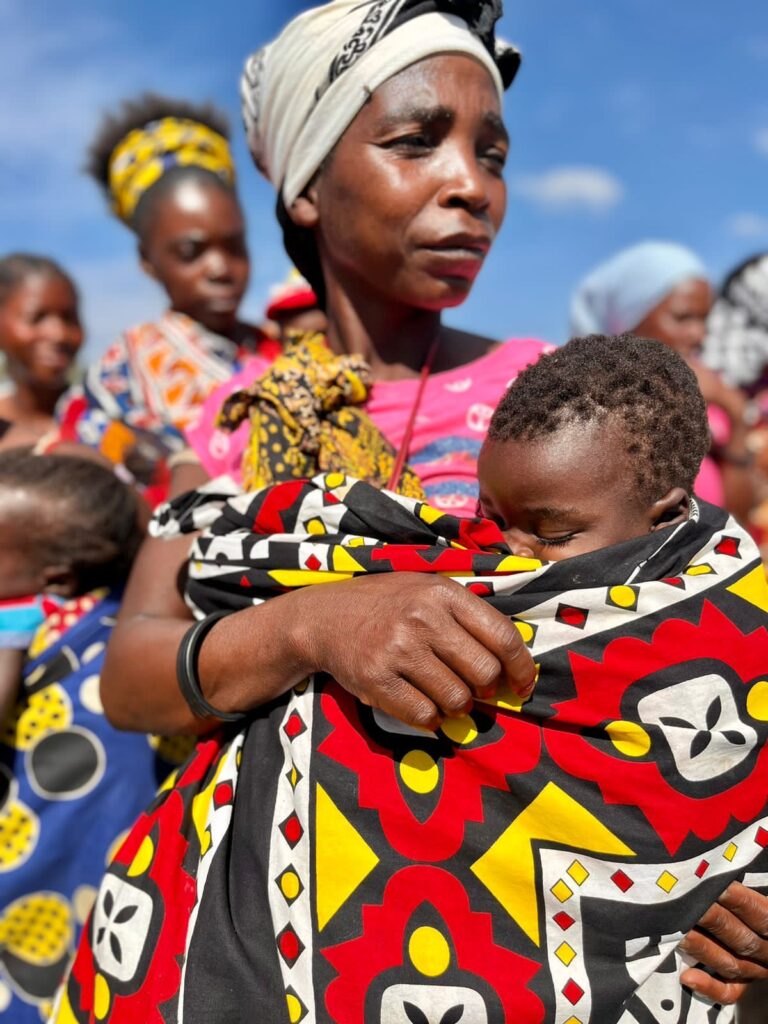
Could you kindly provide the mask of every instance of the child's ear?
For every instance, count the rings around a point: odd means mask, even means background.
[[[71,566],[65,565],[46,566],[42,571],[43,585],[43,592],[67,598],[75,596],[78,581],[76,574]]]
[[[665,496],[654,503],[649,510],[649,516],[651,521],[650,532],[666,527],[678,525],[688,520],[690,512],[690,496],[685,490],[679,487],[673,487]]]

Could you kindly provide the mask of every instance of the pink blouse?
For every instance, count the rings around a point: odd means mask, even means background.
[[[416,421],[408,461],[421,480],[430,503],[437,507],[462,516],[474,516],[477,499],[477,458],[493,412],[505,390],[518,374],[552,346],[532,339],[514,339],[499,346],[481,358],[449,371],[433,374],[428,379]],[[226,397],[236,390],[250,385],[270,365],[264,360],[254,356],[227,384],[213,392],[204,404],[196,424],[186,431],[187,438],[211,476],[229,474],[236,480],[240,478],[240,465],[250,426],[246,422],[233,434],[211,427]],[[395,449],[399,448],[416,395],[418,379],[374,383],[366,407],[367,414]]]

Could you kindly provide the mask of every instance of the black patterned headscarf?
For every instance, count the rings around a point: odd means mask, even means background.
[[[756,391],[768,387],[768,253],[762,253],[747,260],[730,273],[710,314],[707,337],[704,348],[704,360],[713,368],[722,374],[729,384]]]
[[[374,90],[390,78],[416,62],[438,54],[453,53],[471,56],[486,68],[500,94],[512,83],[520,63],[519,52],[496,41],[495,26],[502,13],[501,0],[335,0],[303,13],[288,24],[278,38],[251,56],[247,61],[241,85],[244,118],[250,149],[258,166],[279,190],[287,207],[299,196]]]

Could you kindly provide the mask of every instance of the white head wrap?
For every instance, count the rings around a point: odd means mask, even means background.
[[[284,204],[289,207],[302,192],[374,90],[391,77],[420,60],[441,53],[460,53],[474,58],[488,70],[501,96],[504,86],[496,60],[463,18],[447,13],[428,12],[394,25],[409,0],[332,0],[295,18],[274,41],[249,57],[241,83],[244,117],[249,146],[259,168],[282,193]],[[497,8],[501,5],[456,3],[457,10],[465,6]],[[520,56],[505,48],[505,56],[514,55],[514,75]]]
[[[632,330],[676,287],[686,281],[696,279],[708,279],[707,271],[697,256],[685,247],[674,243],[657,241],[647,241],[624,250],[593,270],[579,285],[573,295],[571,306],[571,331],[573,335],[616,334]]]

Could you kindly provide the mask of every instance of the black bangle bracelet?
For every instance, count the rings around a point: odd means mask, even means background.
[[[228,611],[218,611],[197,622],[186,632],[180,644],[177,656],[177,678],[180,691],[186,702],[197,718],[215,718],[225,722],[235,722],[247,717],[244,713],[219,711],[210,704],[203,695],[197,673],[199,652],[206,635],[219,620],[232,613]]]

